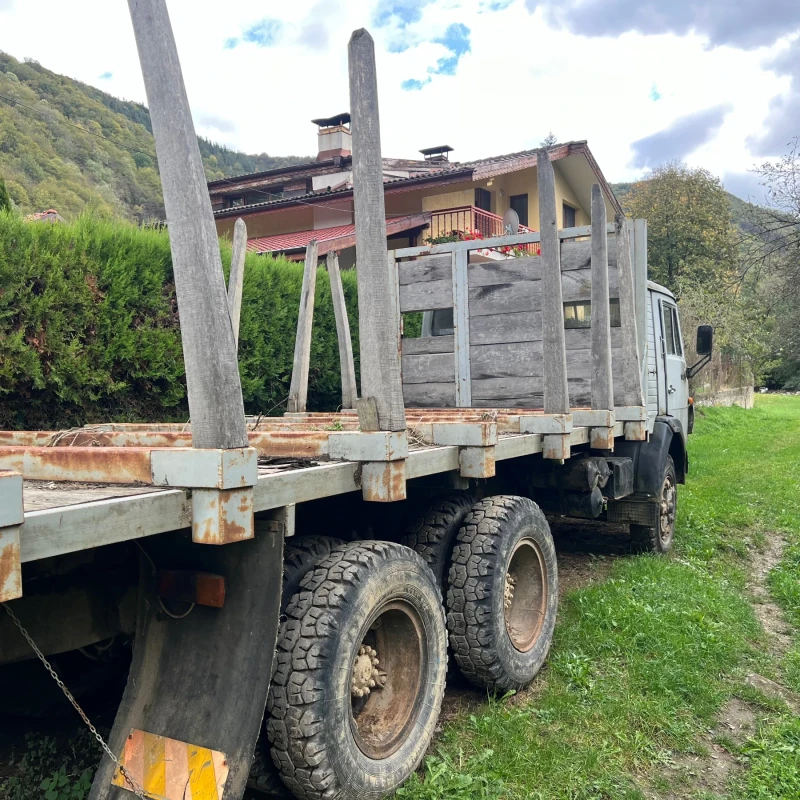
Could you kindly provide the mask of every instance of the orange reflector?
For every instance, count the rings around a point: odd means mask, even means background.
[[[127,738],[120,761],[132,778],[144,791],[146,796],[155,800],[223,800],[223,793],[229,770],[227,758],[223,753],[154,734],[133,729]],[[132,792],[132,788],[118,768],[116,768],[111,783]]]
[[[689,405],[693,405],[694,402],[693,397],[690,396],[688,399],[688,401]]]
[[[205,572],[174,570],[160,570],[158,578],[158,588],[159,596],[163,599],[191,603],[218,608],[223,607],[225,599],[225,580],[222,576]]]

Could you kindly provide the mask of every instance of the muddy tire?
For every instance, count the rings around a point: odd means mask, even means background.
[[[529,499],[515,496],[497,496],[477,502],[465,519],[453,551],[447,598],[447,616],[450,644],[459,667],[469,682],[495,692],[521,689],[532,681],[548,655],[555,624],[558,596],[558,576],[555,550],[547,521],[538,506]]]
[[[343,545],[343,541],[332,537],[318,536],[309,536],[290,541],[284,548],[284,556],[281,611],[283,615],[291,598],[297,591],[303,578],[310,569],[329,555],[334,548]],[[286,787],[272,761],[266,736],[262,733],[256,748],[248,779],[248,788],[266,796],[280,798],[292,798],[292,794]]]
[[[459,531],[463,521],[477,500],[470,492],[454,492],[435,499],[427,512],[413,519],[400,542],[420,554],[433,573],[444,595],[447,591],[447,582],[452,552]]]
[[[673,546],[677,506],[677,476],[672,456],[667,456],[661,490],[657,499],[659,510],[659,523],[658,527],[635,525],[630,526],[631,543],[634,549],[640,552],[665,553],[669,552]]]
[[[440,591],[420,555],[399,544],[373,541],[348,543],[336,548],[302,579],[299,591],[290,599],[279,635],[275,670],[269,696],[267,729],[273,758],[287,787],[302,800],[380,798],[396,789],[418,766],[431,740],[441,704],[445,685],[446,633]]]

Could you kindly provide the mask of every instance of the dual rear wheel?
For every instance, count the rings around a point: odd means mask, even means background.
[[[437,500],[425,515],[412,523],[402,544],[377,541],[345,543],[315,538],[306,548],[314,557],[300,558],[289,545],[287,565],[302,563],[303,574],[291,596],[286,596],[265,724],[272,758],[283,785],[295,796],[305,800],[379,798],[396,789],[420,763],[432,739],[446,684],[448,634],[455,661],[469,681],[495,692],[521,688],[533,679],[546,657],[554,628],[557,598],[557,571],[554,547],[545,518],[532,501],[518,497],[495,497],[477,502],[468,493],[456,493]]]

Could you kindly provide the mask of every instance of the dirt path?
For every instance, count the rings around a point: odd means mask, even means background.
[[[697,754],[676,754],[672,763],[660,771],[653,783],[660,788],[645,789],[646,796],[652,800],[687,800],[707,794],[723,796],[730,785],[730,780],[744,768],[734,751],[755,732],[759,714],[755,706],[737,697],[732,697],[719,712],[716,723],[700,740]],[[781,608],[771,601],[767,583],[769,573],[780,561],[786,542],[778,535],[768,535],[763,548],[753,552],[750,562],[750,579],[746,587],[750,595],[755,613],[764,629],[770,654],[778,661],[790,647],[792,639]],[[784,688],[760,675],[747,675],[746,682],[765,693],[785,700],[796,712],[800,711],[800,699]]]

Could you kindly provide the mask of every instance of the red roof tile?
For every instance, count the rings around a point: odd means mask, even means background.
[[[248,240],[247,247],[249,251],[260,253],[291,250],[295,249],[306,248],[311,240],[315,238],[321,243],[340,238],[354,235],[356,227],[352,224],[315,230],[309,230],[257,238]]]

